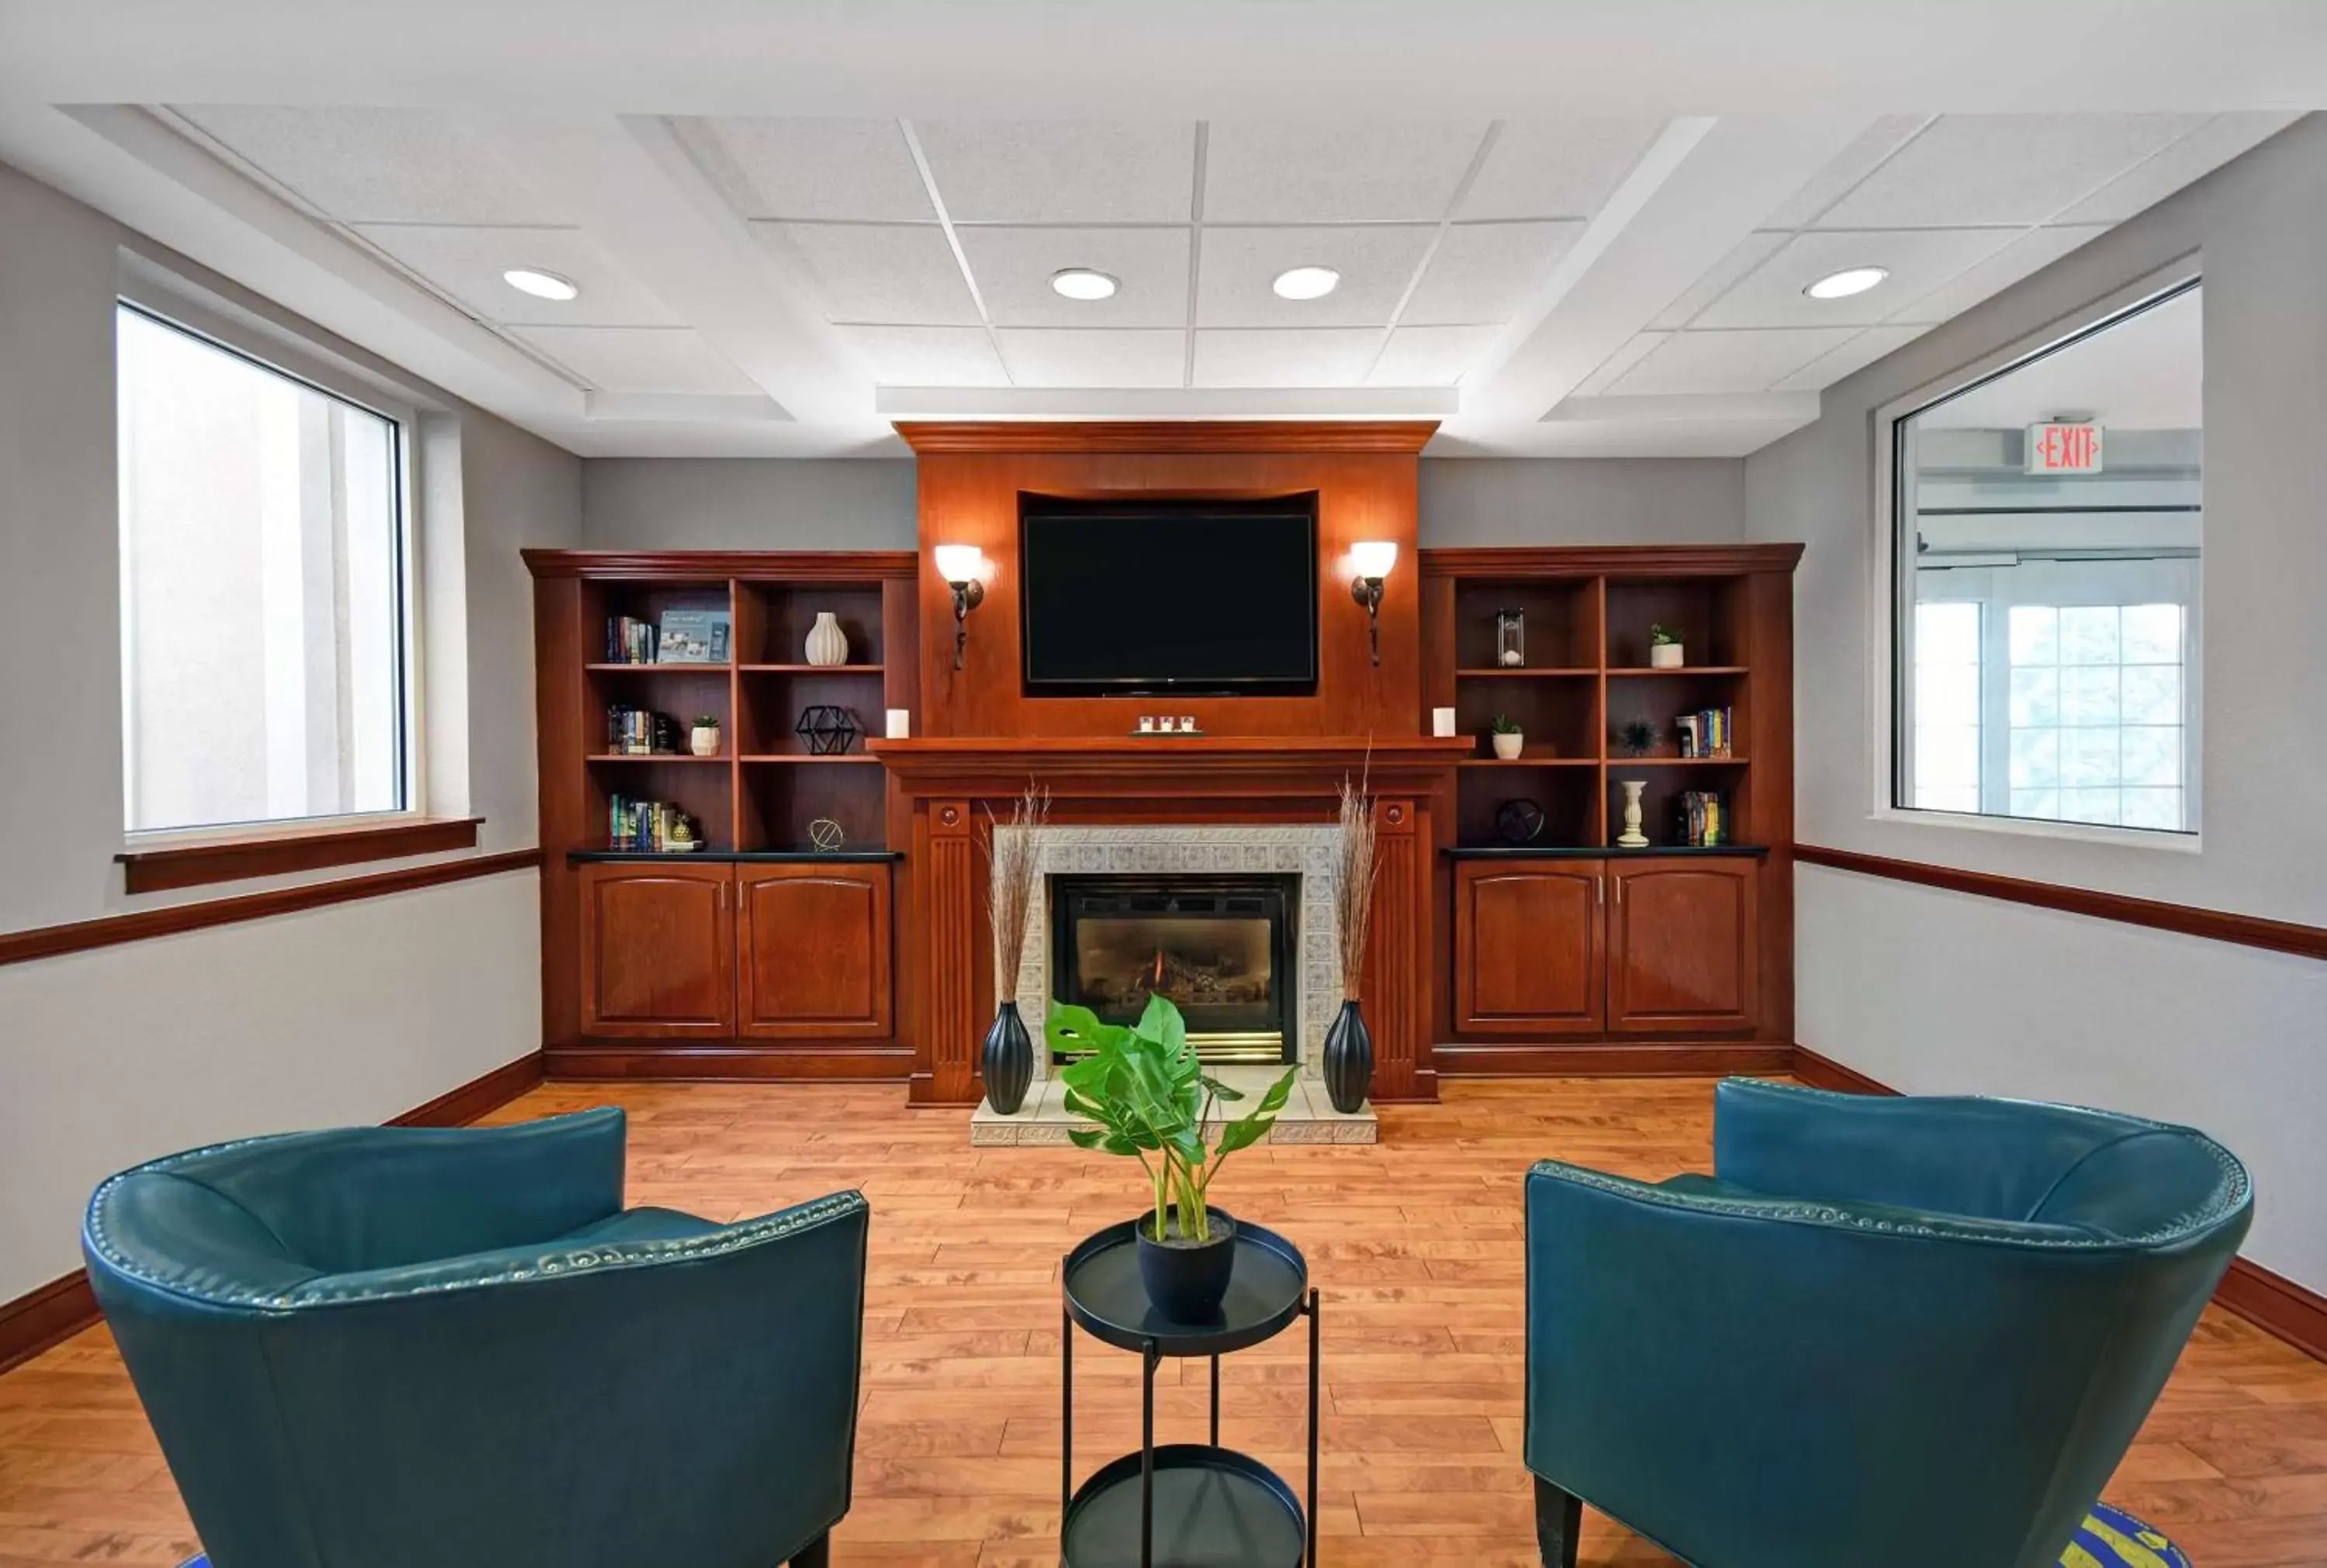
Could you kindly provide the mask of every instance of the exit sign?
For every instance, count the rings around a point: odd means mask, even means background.
[[[2030,474],[2092,474],[2103,470],[2103,428],[2097,424],[2056,422],[2032,425],[2026,427],[2024,471]]]

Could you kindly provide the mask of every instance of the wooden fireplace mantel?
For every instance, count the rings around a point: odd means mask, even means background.
[[[1360,994],[1377,1047],[1374,1097],[1387,1101],[1436,1097],[1429,1059],[1433,862],[1436,814],[1451,806],[1457,761],[1476,749],[1475,737],[1085,735],[1003,738],[945,737],[868,742],[892,780],[891,843],[910,845],[909,862],[918,868],[900,926],[907,1008],[919,1022],[911,1097],[917,1104],[972,1104],[979,1096],[975,1050],[996,1005],[985,894],[992,821],[1032,782],[1047,789],[1060,822],[1215,824],[1331,820],[1343,781],[1360,781],[1374,802],[1378,840],[1375,903]]]

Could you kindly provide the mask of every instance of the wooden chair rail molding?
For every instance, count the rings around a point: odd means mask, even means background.
[[[115,915],[88,920],[0,934],[0,965],[27,961],[410,891],[539,866],[542,854],[537,847],[474,856],[366,875]]]
[[[2327,959],[2327,928],[2087,889],[1808,845],[1795,845],[1797,862],[2220,941],[2283,952],[2314,959]]]
[[[125,892],[134,895],[230,881],[290,873],[342,864],[474,848],[482,817],[403,818],[320,826],[296,826],[244,836],[200,838],[121,852],[114,858],[124,866]]]
[[[0,1302],[0,1372],[4,1372],[97,1322],[99,1313],[84,1270],[77,1270],[11,1301]],[[537,1050],[435,1097],[390,1120],[387,1125],[435,1127],[464,1126],[524,1094],[544,1080],[543,1057]]]
[[[2215,1293],[2215,1302],[2315,1358],[2327,1362],[2327,1298],[2242,1256],[2235,1259]],[[1797,1045],[1792,1054],[1791,1075],[1805,1085],[1846,1093],[1894,1097],[1899,1091],[1808,1048]]]

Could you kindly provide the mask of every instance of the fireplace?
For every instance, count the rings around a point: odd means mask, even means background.
[[[1058,1000],[1089,1008],[1108,1022],[1131,1023],[1154,993],[1178,1005],[1200,1057],[1208,1061],[1289,1063],[1296,1059],[1298,1005],[1294,911],[1298,909],[1298,877],[1173,874],[1167,876],[1058,875],[1050,879],[1052,990]]]

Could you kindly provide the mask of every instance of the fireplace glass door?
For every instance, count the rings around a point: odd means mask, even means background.
[[[1179,1007],[1199,1055],[1210,1061],[1283,1062],[1292,1060],[1294,982],[1289,923],[1291,879],[1190,877],[1165,880],[1065,876],[1053,879],[1053,987],[1060,1000],[1088,1007],[1107,1022],[1129,1023],[1140,1016],[1152,994],[1161,994]]]

